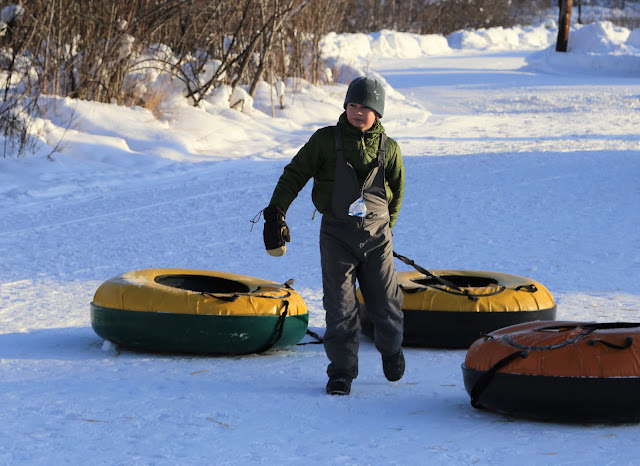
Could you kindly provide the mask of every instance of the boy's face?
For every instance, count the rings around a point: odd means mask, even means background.
[[[369,108],[357,103],[348,103],[346,108],[347,116],[349,123],[362,131],[367,131],[372,127],[376,120],[377,116],[375,112]]]

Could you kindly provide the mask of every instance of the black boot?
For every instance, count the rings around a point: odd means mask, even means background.
[[[405,361],[402,349],[400,349],[397,353],[391,356],[382,356],[383,370],[386,378],[390,381],[395,381],[399,380],[403,377],[405,369]]]
[[[332,395],[349,395],[352,383],[352,379],[347,378],[343,377],[333,377],[329,379],[326,388],[326,393]]]

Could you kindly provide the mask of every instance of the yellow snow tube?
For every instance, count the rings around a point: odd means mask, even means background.
[[[293,290],[277,283],[247,276],[213,271],[182,269],[144,269],[125,273],[109,280],[102,284],[95,294],[93,303],[98,306],[131,311],[204,315],[269,316],[281,316],[283,299],[289,301],[288,315],[299,315],[307,313],[307,308],[302,298]]]
[[[461,270],[433,270],[433,274],[458,288],[447,287],[433,278],[416,271],[402,272],[397,273],[398,282],[403,294],[404,332],[404,345],[461,348],[469,347],[475,340],[483,335],[500,328],[525,322],[540,320],[554,320],[556,316],[556,305],[550,292],[541,284],[528,278],[496,272]],[[363,333],[373,339],[374,331],[373,325],[368,316],[360,291],[358,295],[361,306]]]
[[[99,287],[90,306],[92,326],[98,335],[117,344],[151,350],[187,352],[243,354],[281,348],[295,344],[304,337],[308,324],[308,311],[302,297],[289,286],[248,276],[213,271],[182,269],[144,269],[125,273],[107,281]]]
[[[416,310],[428,310],[454,312],[481,312],[490,313],[536,311],[555,308],[555,304],[551,293],[541,284],[528,278],[496,272],[461,270],[434,270],[433,274],[457,285],[479,299],[470,299],[453,289],[440,285],[432,279],[416,271],[404,272],[399,272],[397,276],[399,284],[404,294],[403,309]]]

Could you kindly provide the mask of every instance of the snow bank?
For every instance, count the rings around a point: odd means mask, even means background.
[[[386,81],[373,65],[379,61],[447,57],[474,52],[491,53],[532,50],[525,57],[525,71],[549,73],[567,72],[616,74],[621,75],[640,74],[640,30],[631,31],[605,22],[572,27],[568,53],[555,53],[557,26],[553,19],[536,26],[458,31],[446,37],[438,35],[421,35],[384,30],[371,34],[327,34],[321,42],[322,54],[328,66],[324,74],[326,83],[315,86],[300,79],[290,79],[275,86],[262,82],[252,99],[242,87],[233,94],[223,85],[206,98],[201,108],[194,108],[183,98],[181,89],[161,90],[167,95],[155,114],[143,109],[119,107],[60,99],[51,99],[51,114],[35,125],[39,130],[40,146],[33,156],[41,158],[52,153],[58,162],[68,158],[85,163],[92,161],[104,166],[124,155],[117,165],[122,165],[124,160],[135,160],[137,165],[148,155],[147,163],[156,169],[159,157],[173,161],[223,159],[256,156],[251,147],[242,143],[251,137],[265,147],[260,156],[281,156],[284,142],[270,135],[274,128],[280,131],[305,130],[332,122],[341,110],[347,83],[358,75],[369,74],[380,80],[386,88],[389,109],[416,123],[425,121],[429,110],[417,106]],[[0,188],[0,194],[11,192],[18,197],[20,189],[12,176]],[[103,146],[111,149],[99,153],[94,149],[97,138],[104,138]],[[168,83],[158,74],[154,85],[166,87]]]
[[[592,73],[602,73],[612,75],[640,75],[640,30],[630,31],[626,28],[618,27],[607,21],[602,21],[594,24],[574,26],[570,32],[569,37],[568,49],[566,53],[556,53],[555,48],[555,42],[546,49],[532,54],[527,59],[527,70],[555,73],[571,72]]]
[[[454,49],[460,49],[489,50],[494,51],[539,49],[541,47],[545,47],[554,39],[557,34],[557,25],[553,20],[548,21],[538,26],[533,27],[515,27],[507,29],[500,27],[485,29],[460,31],[450,34],[447,38],[450,47]]]

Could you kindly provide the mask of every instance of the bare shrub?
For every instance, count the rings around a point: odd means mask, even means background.
[[[4,158],[9,154],[22,155],[25,150],[33,148],[37,141],[31,134],[31,117],[39,114],[38,99],[41,93],[40,79],[32,72],[31,62],[27,52],[36,41],[34,31],[29,28],[28,23],[24,20],[25,12],[21,6],[16,5],[3,8],[0,23],[0,83],[2,87],[0,98],[0,131],[4,137],[3,150]]]

